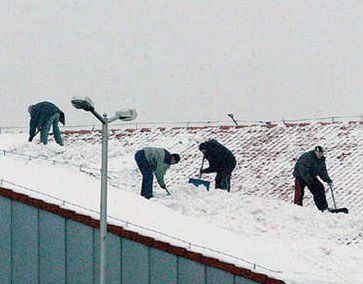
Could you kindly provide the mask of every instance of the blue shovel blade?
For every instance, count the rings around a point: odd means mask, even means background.
[[[210,185],[210,182],[208,181],[202,180],[200,179],[190,178],[188,182],[189,183],[190,183],[198,187],[200,185],[204,185],[209,192]]]

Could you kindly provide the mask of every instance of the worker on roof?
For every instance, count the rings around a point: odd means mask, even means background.
[[[30,122],[29,138],[28,141],[31,142],[39,131],[40,133],[40,140],[45,146],[48,142],[48,136],[51,126],[53,126],[53,132],[56,143],[63,146],[63,142],[58,125],[60,121],[64,126],[65,122],[65,115],[57,106],[50,102],[44,101],[28,107],[28,111],[31,117]]]
[[[319,177],[331,187],[333,182],[329,176],[327,171],[324,154],[324,150],[322,146],[316,146],[314,149],[303,154],[299,157],[296,163],[294,168],[293,175],[295,178],[295,192],[294,203],[298,205],[302,206],[303,202],[304,194],[304,188],[307,186],[309,190],[313,195],[316,206],[321,211],[328,209],[328,206],[326,198],[325,189],[323,185],[317,177]]]
[[[236,161],[235,157],[231,151],[214,139],[207,140],[209,141],[204,142],[199,145],[199,149],[203,154],[203,159],[205,158],[209,163],[209,167],[204,169],[200,169],[200,175],[204,173],[207,174],[216,172],[215,183],[215,188],[227,190],[229,192],[231,188],[231,175],[233,171],[236,166]]]
[[[180,160],[179,154],[170,154],[166,149],[160,148],[150,147],[146,147],[141,150],[137,151],[135,155],[135,160],[143,176],[142,183],[141,195],[147,199],[153,198],[153,172],[160,187],[166,190],[170,194],[166,187],[164,179],[166,172],[170,167],[172,165],[177,164]]]

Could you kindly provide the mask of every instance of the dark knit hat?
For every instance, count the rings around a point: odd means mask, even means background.
[[[324,148],[321,146],[317,146],[313,149],[318,152],[323,153],[325,152]]]
[[[199,145],[199,149],[200,151],[205,150],[206,150],[207,147],[206,146],[205,142],[204,142]]]
[[[175,153],[174,152],[171,156],[174,160],[177,164],[180,160],[180,155]]]

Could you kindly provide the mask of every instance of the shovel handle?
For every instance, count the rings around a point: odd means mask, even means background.
[[[337,209],[335,200],[332,186],[329,186],[330,190],[331,190],[332,196],[334,207],[336,209]]]
[[[203,169],[205,158],[203,155],[202,163],[199,173],[198,177],[200,178],[198,179],[201,179],[202,173],[201,172]]]

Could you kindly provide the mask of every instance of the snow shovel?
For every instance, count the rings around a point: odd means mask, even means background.
[[[193,178],[189,178],[188,184],[189,183],[190,183],[196,186],[197,188],[200,185],[204,185],[209,192],[210,184],[210,182],[205,180],[202,180],[201,177],[201,172],[200,170],[199,176],[198,174],[198,179]],[[202,170],[204,165],[204,161],[205,159],[203,156],[202,164],[201,168],[199,169]]]
[[[165,187],[166,188],[162,188],[166,191],[166,195],[168,196],[171,196],[172,195],[170,191]]]
[[[342,208],[338,208],[337,209],[335,200],[332,186],[329,186],[330,189],[332,194],[332,197],[334,205],[334,209],[328,210],[332,213],[343,213],[347,214],[349,213],[348,209],[344,207]]]

